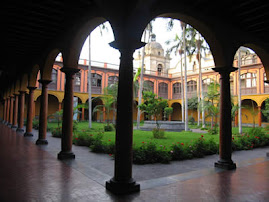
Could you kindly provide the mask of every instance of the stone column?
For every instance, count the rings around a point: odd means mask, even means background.
[[[3,115],[3,124],[5,124],[7,120],[6,119],[6,112],[7,104],[7,100],[5,97],[4,102]]]
[[[260,110],[262,110],[260,105],[259,107],[258,105],[258,124],[260,128],[262,124],[262,111]]]
[[[65,73],[66,82],[65,83],[65,91],[64,98],[63,115],[62,132],[61,147],[61,151],[58,155],[58,159],[62,160],[65,159],[74,159],[76,155],[72,152],[72,148],[73,118],[73,92],[74,74],[80,71],[78,70],[80,69],[76,69],[64,67],[60,70]]]
[[[232,133],[231,104],[230,83],[230,73],[236,70],[238,68],[230,67],[222,67],[220,68],[213,68],[213,70],[220,73],[220,120],[219,124],[220,128],[219,151],[219,161],[215,163],[215,167],[226,169],[230,170],[231,169],[235,169],[237,165],[233,162],[231,158],[232,154]]]
[[[116,194],[125,194],[138,191],[140,190],[140,185],[136,183],[132,176],[132,160],[133,128],[133,53],[135,49],[143,45],[140,41],[135,48],[129,41],[125,41],[124,44],[118,44],[116,41],[111,44],[114,48],[115,45],[120,50],[121,54],[119,72],[119,78],[118,91],[117,104],[116,137],[115,165],[114,168],[114,177],[106,182],[106,189],[107,189]]]
[[[37,141],[36,142],[37,145],[42,144],[48,144],[48,141],[46,140],[47,126],[48,105],[48,84],[52,81],[50,80],[39,80],[39,84],[40,82],[42,85],[42,92],[40,102],[40,106],[39,123],[39,136]]]
[[[33,114],[34,96],[34,90],[37,88],[35,87],[27,87],[29,90],[28,109],[27,107],[27,118],[26,133],[25,131],[24,136],[33,136],[32,131]]]
[[[18,124],[18,96],[19,96],[18,94],[14,94],[14,100],[13,115],[13,121],[12,128],[16,128],[18,127],[17,122]]]
[[[85,108],[84,107],[80,109],[82,110],[81,113],[81,120],[84,121],[85,119]]]
[[[4,124],[8,125],[9,123],[9,116],[10,102],[10,98],[8,98],[10,97],[6,98],[7,102],[6,113],[6,123]]]
[[[18,127],[16,131],[21,133],[24,132],[23,125],[24,127],[24,113],[25,97],[25,93],[27,92],[23,91],[18,91],[20,92],[19,99],[19,106],[18,121]]]
[[[8,126],[11,127],[12,127],[13,121],[13,111],[14,101],[13,97],[15,96],[11,95],[13,96],[10,96],[10,102],[9,117],[9,122]]]

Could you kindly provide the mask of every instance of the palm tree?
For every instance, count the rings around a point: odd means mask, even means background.
[[[202,76],[201,67],[201,51],[205,51],[209,49],[205,42],[205,40],[201,36],[199,32],[189,25],[187,25],[186,28],[185,34],[185,39],[186,47],[183,52],[186,52],[188,56],[190,61],[192,60],[193,56],[197,50],[197,54],[199,63],[199,79],[198,98],[198,102],[200,102],[200,97],[202,101],[203,99]],[[171,40],[165,41],[168,46],[172,41],[173,43],[172,47],[169,50],[170,52],[174,50],[177,52],[178,48],[183,46],[184,40],[182,39],[176,34],[175,39],[171,41]],[[171,30],[174,24],[174,20],[172,18],[168,23],[168,30]],[[204,128],[205,123],[205,119],[203,107],[202,108],[202,124]],[[200,116],[199,109],[197,109],[198,111],[198,125],[200,125]],[[186,113],[187,115],[187,109],[185,109]],[[199,37],[198,38],[198,39],[195,38]],[[185,105],[186,107],[186,102]]]
[[[93,99],[100,98],[102,100],[103,104],[101,105],[97,105],[93,110],[93,112],[102,111],[105,109],[105,114],[107,126],[109,126],[109,116],[111,111],[114,110],[114,111],[116,110],[114,106],[115,106],[114,104],[117,100],[117,93],[118,85],[116,84],[112,84],[114,85],[107,86],[103,91],[103,95],[99,96]]]
[[[143,84],[144,80],[143,78],[144,74],[144,66],[145,50],[145,46],[143,46],[142,51],[142,59],[141,66],[138,71],[139,73],[140,71],[140,80],[138,100],[138,106],[141,105],[142,101]],[[148,30],[148,43],[149,41],[151,36],[152,30],[152,23],[149,23],[146,28],[144,32],[144,41],[146,41],[146,33]],[[141,110],[138,107],[137,109],[137,129],[139,129],[140,123]],[[135,78],[137,79],[137,74]]]
[[[89,122],[89,128],[92,128],[92,110],[91,112],[92,106],[92,101],[91,84],[91,36],[90,33],[88,37],[89,43],[89,57],[88,74],[88,95],[89,97],[88,102],[89,114],[88,112]],[[102,35],[102,30],[106,29],[107,31],[107,28],[105,24],[103,22],[99,27],[100,34]]]

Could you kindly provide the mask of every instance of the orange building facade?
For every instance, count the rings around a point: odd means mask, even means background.
[[[269,96],[269,85],[264,82],[266,79],[263,65],[257,55],[254,59],[246,61],[242,64],[241,71],[241,95],[242,105],[254,106],[256,113],[254,119],[249,111],[243,107],[242,112],[242,120],[243,124],[252,124],[255,120],[255,124],[260,125],[268,121],[264,118],[260,110],[264,108],[264,102]],[[144,75],[144,87],[156,94],[156,95],[168,100],[169,106],[173,108],[173,113],[170,120],[182,120],[181,113],[182,96],[181,89],[181,79],[180,74],[161,73],[157,71],[147,71]],[[92,86],[92,90],[93,104],[93,108],[97,105],[102,104],[102,99],[97,97],[101,97],[104,88],[114,83],[118,82],[118,69],[109,67],[107,63],[103,63],[96,66],[92,66],[91,74]],[[48,86],[49,101],[48,114],[52,114],[58,110],[62,109],[62,104],[64,96],[64,90],[65,74],[59,70],[63,67],[62,61],[56,61],[54,64],[52,74],[52,81]],[[74,96],[78,97],[78,103],[88,103],[88,67],[86,59],[82,61],[79,65],[80,71],[75,75],[74,84]],[[187,84],[187,94],[188,98],[195,97],[198,95],[199,83],[199,76],[197,70],[193,71],[188,71]],[[214,81],[219,81],[219,74],[208,68],[203,68],[202,80],[203,82],[203,91],[206,92],[208,84]],[[231,73],[231,77],[230,81],[231,87],[231,92],[235,104],[238,103],[237,94],[238,96],[238,83],[239,75],[237,71]],[[41,89],[39,84],[37,81],[36,86],[37,88],[34,93],[35,109],[35,116],[39,115]],[[104,113],[97,112],[93,114],[93,120],[103,122],[105,119]],[[88,119],[88,110],[82,108],[79,116],[80,120],[84,120]],[[193,111],[189,110],[189,116],[192,116],[197,122],[197,110]],[[134,105],[134,120],[136,120],[137,102]],[[113,120],[113,113],[111,112],[109,119]],[[234,65],[236,68],[237,62],[235,59]],[[138,94],[136,91],[136,101]]]

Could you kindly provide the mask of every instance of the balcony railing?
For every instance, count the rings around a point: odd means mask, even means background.
[[[248,95],[257,94],[257,88],[255,87],[251,87],[253,88],[241,88],[241,91],[242,95]]]

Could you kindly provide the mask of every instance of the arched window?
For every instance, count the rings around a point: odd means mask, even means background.
[[[91,87],[92,93],[97,94],[101,94],[102,90],[102,76],[96,73],[91,73]],[[88,90],[88,87],[87,88]]]
[[[269,84],[266,82],[264,82],[264,93],[269,93]],[[267,81],[266,73],[264,71],[264,81]]]
[[[248,72],[248,73],[243,74],[240,76],[241,80],[241,91],[242,95],[252,94],[256,94],[257,92],[256,84],[257,80],[256,75],[257,74],[253,73]]]
[[[51,79],[51,83],[57,83],[57,73],[58,71],[57,70],[53,68],[52,71]]]
[[[256,87],[256,74],[254,73],[247,72],[249,73],[242,74],[241,77],[241,87],[247,88]]]
[[[191,80],[187,82],[187,96],[188,98],[193,97],[197,95],[197,82],[193,80]]]
[[[164,98],[167,99],[168,97],[168,84],[163,82],[161,82],[160,84],[159,82],[159,87],[158,88],[159,92],[159,96]]]
[[[118,83],[118,77],[116,76],[109,76],[108,81],[108,86],[110,86],[110,85]]]
[[[57,69],[54,69],[53,67],[51,77],[51,81],[48,85],[48,89],[51,90],[56,90],[57,88],[57,71],[58,73]]]
[[[181,83],[177,82],[173,84],[173,94],[180,94],[181,92]]]
[[[207,92],[208,86],[210,83],[214,82],[213,79],[209,78],[204,79],[202,80],[203,90],[205,92]]]
[[[146,80],[145,82],[144,80],[143,87],[143,91],[149,91],[154,92],[154,83],[151,81],[150,80]]]
[[[177,82],[173,84],[173,99],[180,99],[181,97],[181,83]]]
[[[163,69],[161,64],[158,64],[157,69],[158,75],[162,75],[162,69]]]
[[[92,87],[101,87],[102,83],[102,76],[100,74],[92,73],[91,76],[92,83]]]
[[[74,91],[79,92],[80,90],[81,80],[81,76],[80,72],[79,72],[75,74],[75,78],[74,81],[75,79],[74,86]]]

